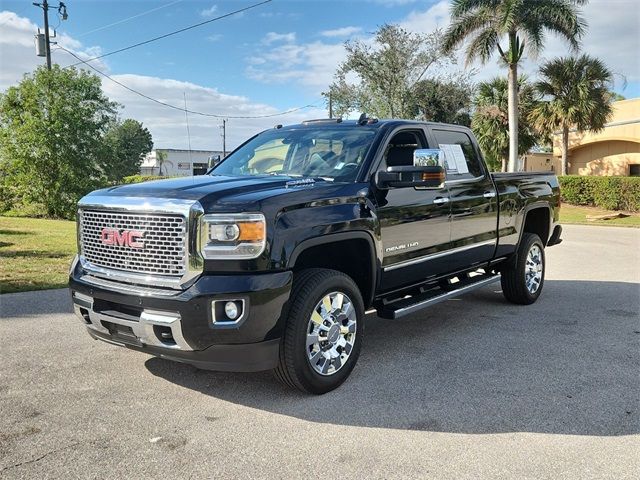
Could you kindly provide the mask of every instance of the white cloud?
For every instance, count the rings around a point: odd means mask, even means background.
[[[131,74],[112,74],[104,63],[93,61],[92,65],[133,89],[171,105],[182,107],[185,93],[189,109],[206,113],[214,113],[226,116],[249,116],[268,115],[299,106],[292,105],[281,110],[271,105],[255,102],[247,97],[222,93],[216,88],[170,79]],[[151,132],[156,146],[162,148],[188,148],[184,111],[172,109],[152,102],[102,77],[103,89],[109,98],[123,105],[121,116],[134,118],[142,122]],[[25,73],[31,72],[38,66],[44,64],[44,59],[36,56],[33,37],[38,27],[26,18],[17,17],[13,12],[0,12],[0,92],[16,84]],[[305,119],[326,116],[324,109],[314,108],[294,112],[278,117],[251,119],[229,119],[227,126],[227,147],[232,148],[256,133],[277,124],[298,123]],[[218,133],[221,119],[189,114],[189,121],[192,149],[219,150],[222,143]],[[76,39],[60,34],[59,43],[85,60],[100,53],[99,47],[85,47]],[[71,55],[59,49],[53,51],[53,61],[63,66],[78,62]]]
[[[361,32],[363,28],[354,26],[346,26],[348,27],[336,28],[338,29],[327,30],[320,32],[320,36],[331,37],[348,37]]]
[[[200,11],[200,15],[203,17],[211,17],[216,13],[218,9],[217,5],[212,5],[212,6],[206,9],[204,9]]]
[[[222,34],[213,34],[206,37],[205,37],[207,41],[214,42],[216,42],[220,40],[223,36]]]
[[[225,116],[246,116],[269,115],[280,111],[274,107],[266,104],[252,102],[248,97],[220,93],[217,89],[183,81],[132,74],[112,76],[117,80],[132,88],[169,104],[182,107],[185,93],[188,109],[206,113],[213,112]],[[108,96],[125,105],[121,115],[141,120],[152,133],[156,147],[175,148],[187,148],[188,142],[184,112],[153,103],[105,79],[103,88]],[[279,123],[297,123],[305,119],[324,114],[324,110],[310,109],[271,118],[245,119],[230,119],[227,123],[227,147],[233,147],[239,144],[255,133]],[[222,122],[221,118],[208,117],[195,114],[189,114],[191,145],[193,149],[221,149],[221,142],[218,125]]]
[[[287,83],[297,83],[318,93],[327,89],[339,64],[346,59],[346,53],[342,43],[333,44],[317,41],[313,43],[280,45],[247,59],[249,65],[246,72],[249,77],[255,80],[270,84]]]
[[[296,36],[295,32],[284,33],[268,32],[262,40],[263,45],[270,45],[274,43],[284,42],[287,43],[291,43],[296,40]]]
[[[2,11],[0,15],[0,62],[3,66],[0,70],[0,92],[19,81],[25,73],[33,71],[37,66],[45,64],[45,58],[36,56],[34,36],[39,27],[26,18],[17,16],[14,12]],[[89,47],[63,33],[59,33],[58,42],[60,46],[72,51],[82,59],[87,59],[101,54],[101,49],[95,46]],[[79,62],[78,60],[63,50],[52,45],[52,61],[64,66]],[[97,68],[105,69],[106,65],[99,60],[91,63]]]

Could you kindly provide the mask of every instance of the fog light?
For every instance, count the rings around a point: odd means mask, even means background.
[[[238,316],[239,312],[238,307],[236,303],[232,301],[230,301],[225,304],[224,310],[227,317],[231,320],[235,320]]]

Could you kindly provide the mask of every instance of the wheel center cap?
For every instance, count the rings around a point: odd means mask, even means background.
[[[338,340],[340,332],[340,328],[339,325],[335,324],[330,327],[330,328],[327,335],[327,339],[330,343],[334,343]]]

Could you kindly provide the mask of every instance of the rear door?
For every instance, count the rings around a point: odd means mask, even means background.
[[[451,251],[448,264],[450,272],[485,262],[493,258],[497,239],[497,196],[494,184],[486,168],[476,144],[473,140],[468,129],[449,126],[434,126],[429,129],[430,140],[434,145],[444,151],[447,164],[447,181],[451,210]]]
[[[447,187],[435,190],[428,190],[410,187],[376,191],[377,213],[381,228],[381,237],[383,246],[382,277],[382,288],[386,290],[419,281],[442,273],[447,267],[442,261],[442,253],[450,249],[450,209],[448,199],[449,195]],[[389,166],[413,166],[413,151],[419,148],[429,148],[425,130],[420,127],[397,129],[387,142],[378,170],[384,170]]]

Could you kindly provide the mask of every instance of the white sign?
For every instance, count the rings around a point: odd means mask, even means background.
[[[445,167],[448,174],[463,174],[469,172],[465,156],[461,146],[458,144],[439,144],[439,148],[444,152],[445,160]]]

